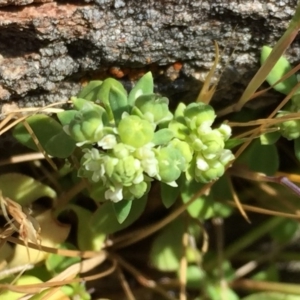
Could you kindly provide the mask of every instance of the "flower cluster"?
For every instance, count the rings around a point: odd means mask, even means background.
[[[117,202],[123,199],[130,200],[141,198],[149,189],[152,180],[156,179],[172,186],[177,186],[176,181],[184,172],[188,180],[193,179],[200,182],[208,182],[214,180],[223,175],[226,166],[234,157],[230,150],[224,149],[226,140],[230,137],[231,131],[228,125],[223,124],[218,128],[211,128],[216,116],[211,106],[201,103],[193,103],[187,106],[181,103],[173,115],[169,109],[168,99],[153,93],[153,81],[151,73],[146,73],[128,95],[120,83],[112,79],[108,79],[103,82],[91,82],[77,97],[72,98],[75,110],[68,112],[68,121],[63,129],[76,141],[77,145],[82,148],[82,154],[79,172],[80,176],[89,179],[100,198]]]
[[[175,133],[175,137],[186,143],[185,148],[189,147],[189,152],[185,151],[189,164],[187,174],[189,179],[195,179],[196,181],[206,183],[222,176],[225,170],[225,166],[235,158],[229,149],[224,149],[225,143],[229,138],[231,134],[231,129],[228,125],[223,124],[218,128],[212,129],[212,125],[216,116],[212,107],[203,103],[192,103],[187,106],[180,104],[175,113],[175,118],[170,123],[170,128],[172,128]]]

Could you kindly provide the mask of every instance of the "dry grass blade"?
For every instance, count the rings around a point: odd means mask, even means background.
[[[8,289],[12,291],[21,293],[34,294],[39,293],[48,288],[55,287],[60,287],[64,285],[76,282],[80,282],[94,280],[108,275],[115,271],[116,265],[114,261],[112,266],[107,270],[101,273],[91,276],[80,278],[76,278],[77,275],[88,272],[105,261],[107,257],[107,253],[105,251],[101,251],[98,255],[94,257],[72,265],[65,270],[48,281],[44,283],[33,284],[27,285],[21,285],[19,286],[7,284],[0,284],[0,289]],[[21,298],[24,299],[30,299],[28,298]]]
[[[22,206],[9,198],[2,195],[2,191],[0,191],[0,202],[2,213],[8,224],[11,229],[18,232],[24,243],[27,249],[28,257],[30,259],[29,255],[28,246],[28,242],[31,241],[37,245],[41,245],[40,232],[40,227],[36,220],[33,218],[27,210],[22,208]],[[10,215],[12,219],[9,218],[9,214]],[[3,236],[5,233],[2,233]]]
[[[238,196],[234,188],[231,180],[229,179],[228,181],[229,185],[234,201],[235,202],[237,207],[241,214],[248,223],[252,223],[251,222],[248,216],[244,210],[242,206]]]
[[[214,42],[215,46],[215,60],[212,67],[209,72],[205,79],[205,81],[201,90],[196,100],[196,102],[202,102],[206,104],[210,104],[209,103],[215,93],[218,82],[216,82],[210,89],[210,83],[216,69],[219,62],[219,48],[217,43],[216,41]]]

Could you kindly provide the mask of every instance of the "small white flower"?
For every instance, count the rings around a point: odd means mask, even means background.
[[[83,167],[88,171],[93,172],[91,180],[97,183],[101,178],[104,182],[105,180],[104,176],[105,172],[104,166],[103,164],[103,160],[98,150],[94,148],[90,149],[85,149],[82,151],[86,152],[83,157],[85,160],[83,163]]]
[[[219,158],[219,161],[224,165],[225,165],[229,162],[235,158],[231,151],[227,149],[224,149],[221,154]]]
[[[115,203],[121,201],[123,198],[123,192],[122,187],[123,186],[120,185],[112,187],[105,192],[105,199],[110,200]]]
[[[209,166],[205,159],[200,155],[197,156],[196,164],[198,169],[202,171],[207,171],[209,168]]]
[[[107,150],[108,149],[113,149],[117,143],[115,135],[111,134],[107,134],[109,135],[104,136],[101,140],[97,142],[98,146],[102,148],[103,149]]]
[[[210,133],[212,130],[211,126],[213,122],[213,120],[211,121],[205,121],[201,123],[201,125],[197,128],[197,132],[201,137],[201,135]]]
[[[222,124],[217,130],[223,135],[223,139],[226,141],[228,140],[231,135],[232,131],[231,133],[231,127],[226,124]]]
[[[153,145],[149,143],[143,147],[140,148],[136,150],[135,155],[140,161],[142,167],[145,173],[146,173],[151,177],[155,177],[158,173],[158,162],[155,156],[155,154],[153,150],[152,149]]]

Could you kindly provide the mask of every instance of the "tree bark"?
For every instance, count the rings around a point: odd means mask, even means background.
[[[274,1],[258,0],[113,0],[67,1],[35,0],[0,0],[0,99],[2,104],[14,101],[20,106],[41,106],[57,101],[66,100],[77,93],[83,81],[98,78],[103,79],[109,76],[120,78],[128,85],[150,69],[154,73],[158,91],[174,99],[193,99],[201,86],[199,80],[203,80],[214,59],[214,40],[223,49],[220,68],[224,71],[216,98],[221,99],[232,99],[238,96],[258,68],[260,48],[265,44],[273,45],[285,30],[297,4],[297,0]],[[297,40],[288,52],[290,61],[297,61],[299,56],[299,44]]]

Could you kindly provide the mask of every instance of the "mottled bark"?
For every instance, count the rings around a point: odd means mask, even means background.
[[[152,70],[155,74],[158,91],[174,98],[192,97],[200,88],[198,79],[203,79],[214,58],[214,40],[218,42],[221,48],[227,48],[222,55],[222,67],[229,58],[231,52],[235,49],[228,66],[225,70],[218,95],[219,99],[231,99],[239,94],[258,67],[258,59],[261,46],[265,44],[273,45],[285,29],[294,12],[298,0],[136,0],[57,1],[53,2],[45,0],[0,0],[0,77],[0,99],[2,103],[16,101],[21,106],[38,106],[61,100],[65,100],[78,91],[82,82],[94,78],[104,78],[111,75],[122,78],[127,84],[148,70]],[[299,44],[297,40],[289,51],[290,61],[297,61],[299,56]]]

